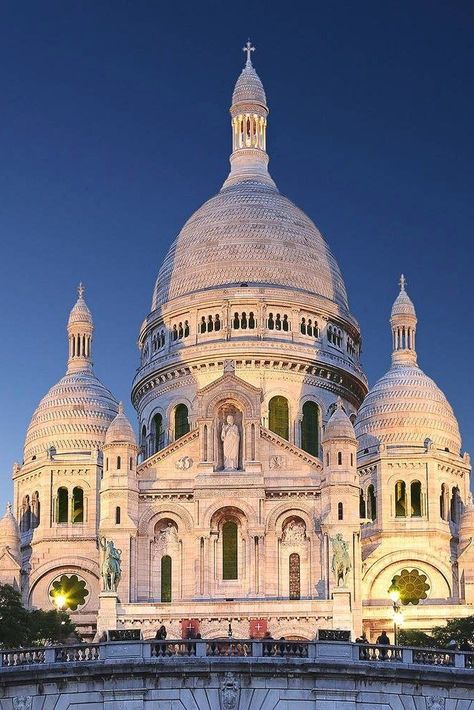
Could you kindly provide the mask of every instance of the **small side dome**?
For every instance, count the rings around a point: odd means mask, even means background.
[[[337,402],[337,406],[334,412],[330,418],[325,428],[322,439],[322,443],[336,439],[350,439],[354,441],[356,440],[354,429],[352,423],[342,407],[342,402],[339,397]]]
[[[93,325],[92,315],[84,299],[84,287],[82,283],[80,283],[78,289],[78,298],[70,313],[68,321],[68,326],[77,323],[86,323]]]
[[[136,438],[132,427],[124,412],[123,404],[120,401],[118,413],[109,426],[106,433],[105,440],[105,446],[116,444],[130,444],[136,447]]]
[[[6,511],[0,522],[0,539],[2,548],[8,547],[15,558],[19,560],[20,552],[20,533],[18,524],[12,512],[12,508],[11,503],[7,503]]]

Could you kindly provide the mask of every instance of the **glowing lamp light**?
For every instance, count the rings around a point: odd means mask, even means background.
[[[54,596],[54,602],[56,606],[59,610],[63,609],[66,604],[67,600],[66,596],[64,594],[60,593]]]
[[[389,590],[389,596],[392,602],[395,603],[399,602],[400,598],[400,592],[397,588],[393,588]]]

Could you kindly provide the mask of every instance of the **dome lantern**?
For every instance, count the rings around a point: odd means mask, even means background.
[[[243,49],[247,54],[246,63],[235,85],[232,98],[232,104],[230,109],[232,132],[232,153],[230,157],[231,171],[223,186],[226,187],[242,180],[256,180],[274,186],[274,182],[267,171],[269,159],[266,150],[266,135],[267,117],[269,112],[263,85],[252,64],[251,54],[255,49],[249,40]]]
[[[390,322],[392,330],[392,363],[399,363],[416,364],[416,350],[415,345],[417,318],[413,303],[405,290],[406,280],[402,273],[400,280],[400,292],[395,301],[392,307]]]
[[[84,299],[84,293],[85,289],[81,281],[78,287],[78,298],[70,313],[67,327],[69,346],[68,369],[68,373],[92,370],[92,339],[94,327],[91,313]]]

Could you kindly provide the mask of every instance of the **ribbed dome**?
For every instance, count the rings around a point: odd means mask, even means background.
[[[113,420],[107,430],[105,438],[105,445],[118,444],[129,444],[136,445],[136,438],[132,427],[128,419],[124,413],[123,404],[120,402],[117,416]]]
[[[257,103],[266,106],[266,97],[263,85],[258,75],[252,65],[248,64],[243,69],[237,80],[232,97],[232,106],[241,103]]]
[[[50,447],[55,447],[58,452],[92,450],[103,445],[107,429],[117,413],[118,405],[112,394],[98,379],[92,371],[67,373],[57,384],[53,386],[40,402],[33,416],[27,432],[24,449],[25,462],[31,460],[33,456],[45,454]]]
[[[325,428],[322,439],[323,443],[329,440],[336,439],[350,439],[354,440],[355,438],[354,428],[349,418],[343,409],[340,403],[339,403],[336,409],[330,418]]]
[[[457,421],[451,407],[442,391],[416,364],[394,364],[369,392],[359,410],[355,425],[355,430],[360,449],[368,448],[378,444],[423,446],[426,439],[431,439],[437,449],[446,449],[459,455],[461,440]]]
[[[83,297],[84,288],[83,288],[82,283],[79,287],[79,295],[77,300],[75,304],[71,310],[68,321],[68,325],[76,323],[87,323],[92,325],[93,322],[92,315]]]
[[[152,301],[152,311],[162,304],[177,297],[218,287],[238,286],[242,284],[283,287],[319,295],[338,304],[344,313],[348,312],[347,294],[339,268],[325,241],[309,217],[273,187],[249,179],[229,186],[201,206],[188,221],[171,247],[159,272]]]
[[[394,318],[396,316],[404,316],[408,315],[416,318],[416,314],[414,305],[407,293],[403,288],[393,303],[391,314],[391,318]]]

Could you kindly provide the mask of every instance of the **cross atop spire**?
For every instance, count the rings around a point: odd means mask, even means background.
[[[246,64],[247,67],[252,66],[251,57],[251,53],[255,51],[255,47],[252,46],[250,39],[248,39],[248,40],[242,51],[247,53],[247,57]]]
[[[84,292],[85,292],[85,288],[82,282],[80,282],[77,289],[78,295],[79,298],[83,298]]]
[[[405,291],[406,281],[404,274],[401,274],[400,280],[399,283],[401,290],[401,291]]]

